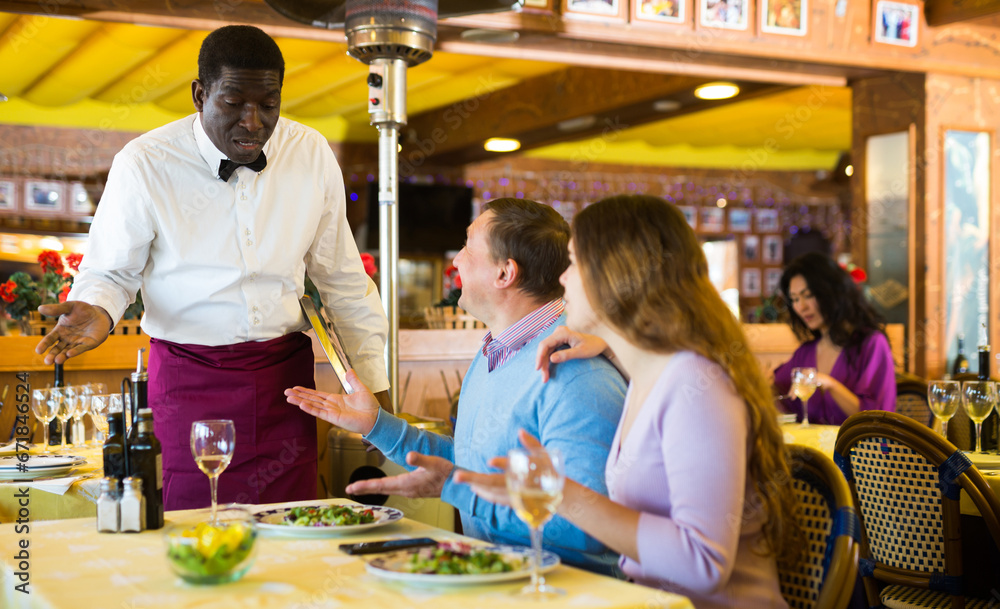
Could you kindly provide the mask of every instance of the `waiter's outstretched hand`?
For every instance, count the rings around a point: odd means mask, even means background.
[[[352,387],[353,394],[332,394],[299,386],[288,389],[284,392],[289,403],[299,406],[304,412],[329,422],[348,431],[364,434],[369,433],[377,420],[380,404],[376,398],[361,381],[353,370],[348,370],[347,379]]]
[[[41,305],[38,310],[41,314],[49,316],[59,316],[58,322],[53,330],[43,337],[34,350],[39,354],[45,353],[44,361],[48,365],[55,363],[63,363],[68,359],[99,346],[108,336],[112,326],[110,315],[102,308],[80,301],[70,301],[59,304]]]

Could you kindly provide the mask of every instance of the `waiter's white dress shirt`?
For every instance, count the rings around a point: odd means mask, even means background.
[[[226,156],[215,147],[202,127],[198,113],[139,136],[116,155],[90,231],[89,247],[68,298],[103,307],[117,321],[141,286],[145,310],[141,326],[149,336],[178,343],[215,346],[271,339],[309,328],[299,307],[306,270],[319,290],[330,319],[334,321],[358,375],[374,393],[389,388],[383,358],[388,325],[373,281],[366,275],[345,216],[343,175],[326,140],[315,130],[281,117],[264,149],[268,164],[260,173],[240,166],[226,184],[218,178],[219,163]]]

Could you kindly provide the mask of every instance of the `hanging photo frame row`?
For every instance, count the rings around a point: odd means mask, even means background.
[[[28,179],[17,177],[0,177],[0,214],[26,213],[32,215],[93,215],[95,205],[81,182],[64,182],[55,180]]]
[[[789,36],[804,36],[808,35],[809,0],[525,0],[525,8],[555,13],[560,7],[564,17],[595,21],[623,23],[627,21],[637,26],[689,25],[692,21],[689,13],[694,13],[694,21],[699,27],[741,31],[749,31],[755,19],[759,21],[759,33]],[[920,17],[920,4],[915,0],[873,0],[872,13],[872,39],[875,43],[909,47],[916,47]]]
[[[693,2],[699,26],[735,30],[747,30],[751,24],[754,0],[562,0],[562,11],[567,17],[595,20],[624,22],[628,20],[635,24],[687,24]],[[808,0],[760,0],[761,31],[767,33],[802,36],[807,33],[808,9]],[[546,8],[548,0],[527,0],[525,6],[541,9]]]
[[[678,209],[683,213],[689,225],[698,232],[714,233],[731,232],[735,233],[764,232],[777,232],[780,228],[778,213],[777,209],[752,209],[733,207],[728,209],[708,206],[704,207],[685,205],[678,205]]]
[[[747,268],[742,270],[741,276],[740,295],[743,298],[769,297],[779,290],[782,272],[782,268],[768,268],[763,270],[763,279],[762,276],[762,270],[758,268]]]

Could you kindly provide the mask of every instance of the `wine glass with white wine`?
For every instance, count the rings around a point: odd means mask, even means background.
[[[961,383],[957,381],[933,381],[928,384],[928,405],[934,416],[941,424],[941,434],[947,440],[948,421],[954,416],[962,399]]]
[[[817,370],[813,367],[799,367],[793,368],[791,378],[792,382],[790,394],[799,399],[802,405],[803,414],[802,423],[803,427],[809,427],[808,408],[808,402],[818,386],[817,375]]]
[[[564,460],[560,451],[556,450],[517,448],[508,452],[508,464],[505,476],[507,488],[516,513],[530,528],[533,553],[531,583],[520,590],[517,595],[533,600],[546,600],[566,594],[564,590],[547,585],[539,572],[542,560],[542,532],[544,525],[555,513],[558,506],[562,500],[565,477]]]
[[[965,381],[963,386],[964,394],[964,405],[969,418],[975,423],[976,433],[976,453],[982,453],[981,442],[981,425],[995,407],[997,399],[996,386],[994,382],[988,381]]]
[[[193,456],[198,466],[210,479],[211,493],[211,521],[216,522],[218,477],[227,467],[231,461],[234,451],[235,443],[235,430],[233,420],[207,420],[193,422],[191,433],[191,448]]]

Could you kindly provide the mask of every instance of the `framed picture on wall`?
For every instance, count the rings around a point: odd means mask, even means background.
[[[697,230],[698,218],[697,208],[693,206],[676,206],[683,213],[688,224],[693,230]]]
[[[756,230],[759,232],[773,232],[779,229],[778,215],[777,210],[771,209],[761,209],[756,211]]]
[[[699,0],[699,25],[706,27],[721,28],[737,30],[748,30],[749,16],[749,0]]]
[[[760,240],[758,236],[754,235],[750,235],[743,237],[742,252],[743,260],[747,262],[757,262],[760,258]]]
[[[760,269],[754,268],[749,269],[743,269],[741,277],[741,297],[759,297],[761,293],[761,273]]]
[[[761,31],[765,33],[804,36],[807,32],[807,23],[808,19],[807,0],[762,0],[761,9]]]
[[[920,14],[919,5],[886,0],[878,0],[874,17],[873,29],[875,42],[899,46],[914,47],[917,43]]]
[[[717,207],[706,207],[701,208],[700,219],[700,229],[704,232],[723,232],[725,224],[725,210]]]
[[[618,21],[623,22],[627,20],[627,0],[562,0],[563,14],[568,17],[576,17],[588,19],[596,19],[604,21]]]
[[[763,238],[762,257],[762,261],[766,264],[782,264],[782,240],[780,236],[776,235],[768,235]]]
[[[750,211],[745,209],[734,208],[729,210],[729,230],[733,232],[750,232],[751,216]]]
[[[16,188],[17,184],[14,180],[0,179],[0,212],[7,211],[14,211],[16,208]]]
[[[680,24],[685,22],[687,18],[687,5],[690,0],[633,0],[631,20],[635,23],[669,23]]]
[[[23,191],[24,210],[32,212],[55,213],[62,212],[65,208],[65,190],[63,182],[51,181],[25,181]]]
[[[95,210],[95,206],[89,194],[81,182],[72,182],[69,186],[69,207],[71,212],[75,214],[88,215],[92,215]]]
[[[765,270],[764,281],[764,296],[771,296],[777,292],[780,288],[780,282],[782,274],[782,269],[778,268],[769,268]]]

